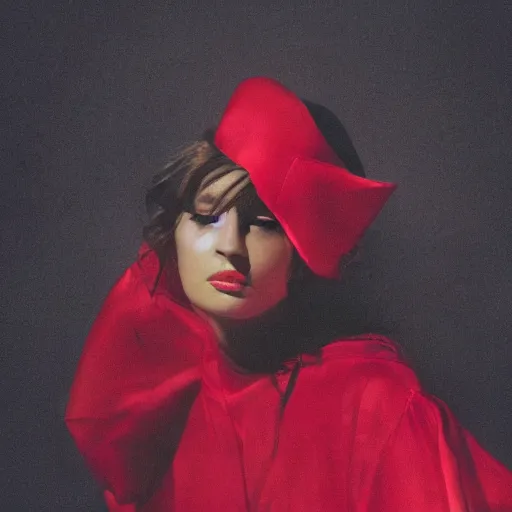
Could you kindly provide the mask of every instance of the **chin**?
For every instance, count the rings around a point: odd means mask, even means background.
[[[254,318],[264,313],[252,310],[248,308],[240,307],[219,307],[215,308],[209,307],[211,308],[202,308],[207,315],[225,319],[240,320],[248,320]]]
[[[237,299],[243,303],[219,306],[215,307],[211,304],[209,306],[205,305],[201,308],[207,315],[227,320],[244,321],[253,320],[260,317],[264,317],[268,313],[272,312],[281,302],[266,307],[262,307],[262,305],[251,304],[240,299]]]
[[[247,294],[228,293],[215,290],[208,290],[208,292],[201,294],[195,301],[193,297],[188,298],[195,306],[209,316],[240,321],[254,319],[273,309],[281,300],[273,301],[266,300],[264,304],[256,300],[254,294],[245,295]]]
[[[266,311],[256,307],[245,299],[231,296],[226,296],[227,300],[205,301],[197,305],[203,312],[209,316],[234,320],[248,320],[262,315]]]

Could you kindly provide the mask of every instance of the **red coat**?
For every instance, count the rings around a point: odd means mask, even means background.
[[[103,483],[109,510],[127,512],[263,511],[324,512],[459,512],[512,511],[512,474],[483,450],[459,424],[443,402],[423,392],[415,375],[401,358],[393,342],[379,335],[366,335],[339,340],[324,347],[317,356],[304,356],[290,362],[283,371],[274,375],[240,374],[233,370],[219,352],[208,327],[182,303],[165,274],[154,295],[148,292],[157,274],[156,256],[151,252],[128,269],[110,293],[92,329],[79,364],[66,415],[67,425],[96,477]]]

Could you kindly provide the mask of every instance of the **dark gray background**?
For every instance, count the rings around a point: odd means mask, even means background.
[[[512,467],[512,386],[510,330],[512,284],[510,219],[512,198],[511,4],[498,1],[337,1],[255,2],[251,1],[126,2],[3,2],[0,31],[2,68],[1,160],[1,392],[0,455],[2,511],[80,511],[103,510],[98,493],[76,454],[62,423],[63,408],[83,339],[110,285],[135,256],[144,219],[143,194],[150,175],[181,145],[197,136],[217,119],[235,85],[245,77],[262,74],[278,78],[299,94],[327,105],[343,119],[371,178],[398,182],[399,187],[367,237],[357,284],[370,311],[393,324],[391,336],[403,344],[428,389],[447,402],[463,423],[494,456]]]

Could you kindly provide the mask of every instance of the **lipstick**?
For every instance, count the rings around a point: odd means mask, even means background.
[[[220,291],[229,292],[240,292],[246,287],[247,283],[247,277],[240,273],[234,270],[227,270],[216,273],[212,275],[208,278],[209,283],[215,288]]]

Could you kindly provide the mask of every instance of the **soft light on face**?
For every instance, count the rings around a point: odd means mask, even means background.
[[[197,240],[194,244],[194,248],[198,253],[205,252],[212,249],[218,237],[218,229],[224,225],[226,221],[227,213],[222,213],[217,219],[209,224],[213,229],[203,233],[199,236]]]
[[[183,214],[176,228],[175,237],[179,272],[184,291],[193,305],[209,316],[236,319],[247,319],[261,315],[286,297],[293,250],[293,246],[270,213],[259,201],[241,213],[236,206],[220,215],[210,215],[212,200],[220,196],[238,179],[243,175],[245,171],[232,171],[201,191],[196,198],[194,211]],[[217,272],[235,270],[246,278],[246,284],[235,291],[216,288],[208,279]]]

